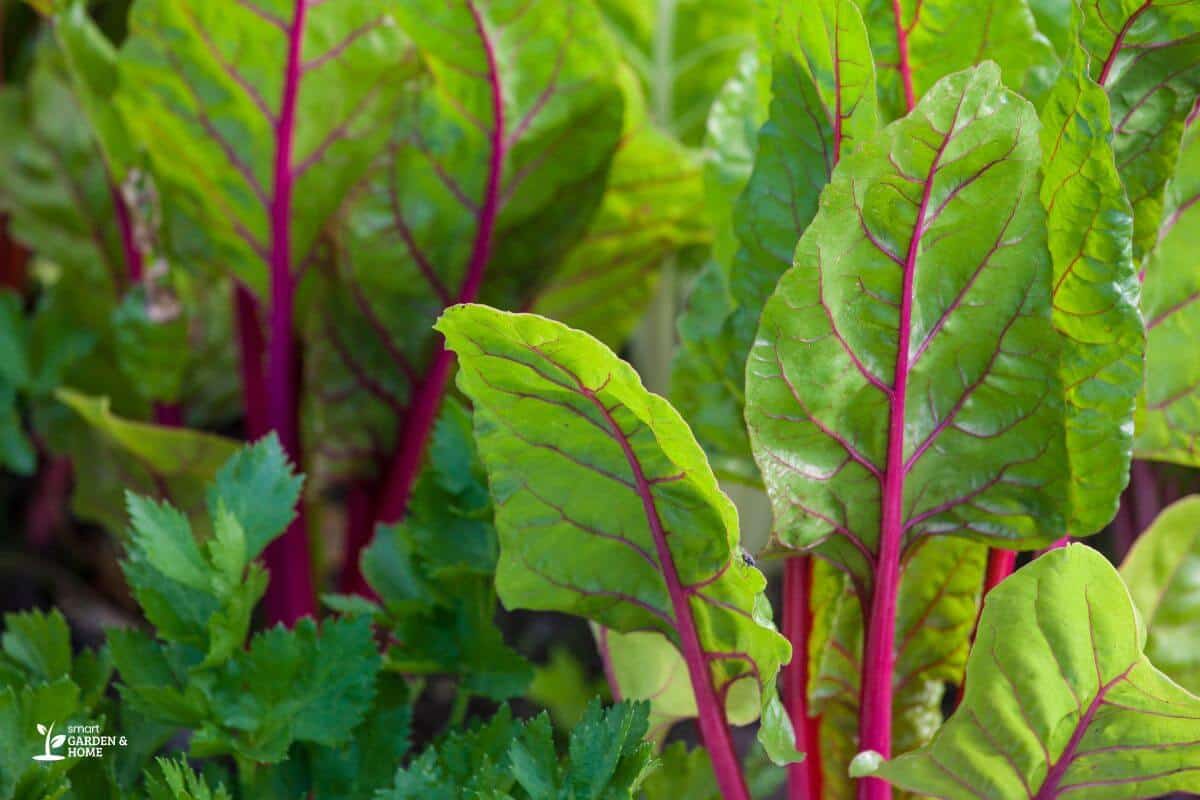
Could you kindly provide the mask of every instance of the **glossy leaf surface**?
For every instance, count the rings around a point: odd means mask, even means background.
[[[926,536],[956,534],[1016,548],[1048,542],[1064,526],[1063,415],[1050,316],[1051,273],[1036,179],[1040,162],[1033,109],[1001,86],[995,65],[951,75],[928,94],[912,116],[889,127],[841,163],[789,271],[768,303],[748,369],[747,418],[782,536],[793,546],[812,547],[847,571],[864,590],[870,585],[883,525],[908,548]],[[899,502],[890,524],[881,519],[885,482]]]
[[[1111,520],[1127,479],[1132,447],[1132,413],[1140,388],[1145,335],[1138,307],[1137,279],[1131,256],[1132,212],[1117,172],[1111,142],[1108,102],[1104,92],[1088,75],[1086,54],[1074,47],[1041,112],[1041,137],[1044,174],[1040,197],[1047,216],[1048,240],[1054,271],[1053,298],[1055,326],[1063,340],[1060,375],[1066,392],[1067,448],[1071,481],[1071,511],[1067,526],[1075,537],[1095,533]]]
[[[1116,570],[1100,554],[1081,545],[1071,545],[1038,558],[990,593],[967,669],[966,696],[961,706],[925,749],[885,764],[878,773],[899,787],[951,800],[1031,797],[1046,800],[1062,797],[1147,798],[1193,787],[1200,768],[1200,743],[1195,738],[1200,719],[1200,699],[1179,687],[1152,665],[1144,652],[1146,631]]]

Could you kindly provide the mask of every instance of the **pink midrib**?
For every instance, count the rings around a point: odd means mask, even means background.
[[[417,388],[401,428],[393,458],[385,479],[377,517],[384,524],[398,522],[405,516],[413,486],[420,471],[428,439],[436,419],[454,362],[454,354],[439,341],[438,350],[424,379]],[[475,240],[464,280],[455,299],[455,303],[470,303],[478,299],[494,245],[496,221],[499,213],[503,167],[507,153],[504,99],[494,44],[475,2],[467,3],[486,56],[494,121],[490,135],[489,171]]]
[[[906,475],[904,465],[906,398],[909,379],[913,292],[916,263],[924,230],[933,184],[941,158],[952,134],[952,128],[946,135],[933,159],[923,186],[921,202],[905,260],[895,369],[891,395],[887,458],[881,502],[880,540],[863,668],[860,704],[860,750],[876,750],[886,758],[891,755],[892,699],[895,623],[903,533],[903,496]],[[890,785],[878,778],[865,778],[859,784],[859,800],[889,800],[892,795]]]
[[[644,514],[651,532],[673,610],[675,626],[697,703],[699,727],[703,741],[710,755],[723,800],[751,800],[731,738],[723,702],[714,688],[706,654],[700,642],[690,603],[690,596],[680,579],[650,484],[628,438],[596,393],[580,384],[579,389],[599,411],[621,449],[635,479],[635,489],[642,503]]]
[[[299,87],[302,73],[302,51],[308,0],[296,0],[294,17],[288,32],[288,55],[280,113],[275,126],[275,152],[274,179],[270,208],[271,225],[269,339],[267,346],[266,428],[276,432],[285,451],[296,464],[301,464],[298,416],[297,353],[294,328],[295,277],[293,273],[291,253],[291,217],[295,179],[293,155]],[[315,614],[316,608],[305,524],[301,512],[283,535],[269,546],[264,557],[273,579],[265,603],[269,621],[290,624],[301,617]]]
[[[1105,697],[1112,687],[1127,677],[1133,666],[1133,664],[1120,674],[1098,688],[1097,693],[1081,717],[1065,749],[1059,757],[1050,767],[1041,787],[1032,800],[1055,800],[1060,794],[1060,783],[1073,762],[1081,742],[1095,718]]]
[[[908,32],[903,23],[901,0],[892,0],[892,7],[897,39],[898,61],[897,66],[901,76],[905,96],[906,110],[911,111],[915,105],[915,97],[911,67],[909,55]]]
[[[1117,57],[1123,48],[1124,41],[1129,31],[1140,16],[1153,5],[1153,0],[1146,0],[1128,18],[1118,33],[1108,54],[1103,65],[1098,81],[1099,86],[1104,87]]]

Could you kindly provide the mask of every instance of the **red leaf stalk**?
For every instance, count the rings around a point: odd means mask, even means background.
[[[289,28],[289,45],[281,108],[275,127],[276,146],[273,189],[270,206],[271,223],[269,337],[267,343],[266,376],[266,426],[277,433],[285,451],[298,466],[302,464],[299,429],[298,352],[294,327],[294,307],[296,284],[291,251],[291,219],[295,177],[293,162],[297,102],[302,71],[302,50],[308,0],[296,0],[293,20]],[[316,609],[306,525],[302,510],[284,534],[265,550],[264,560],[272,578],[264,603],[268,624],[282,623],[290,625],[303,616],[316,614]]]
[[[808,714],[809,646],[813,623],[811,603],[813,572],[812,556],[802,555],[788,558],[785,563],[783,586],[784,603],[783,614],[783,633],[793,646],[792,661],[783,669],[782,684],[785,703],[796,737],[796,748],[806,754],[805,760],[788,766],[788,800],[819,800],[822,796],[822,778],[819,739],[820,720]]]
[[[393,456],[384,479],[376,513],[377,521],[385,523],[399,522],[405,516],[412,490],[423,463],[426,446],[440,407],[454,363],[453,354],[439,341],[438,348],[428,372],[417,387],[399,433]],[[468,2],[477,33],[483,44],[488,67],[493,123],[489,138],[490,155],[487,182],[479,212],[476,236],[464,279],[456,296],[456,303],[470,303],[478,299],[484,276],[494,248],[495,230],[500,208],[503,170],[509,147],[502,85],[493,41],[474,2]],[[357,569],[358,553],[351,553],[346,563]]]

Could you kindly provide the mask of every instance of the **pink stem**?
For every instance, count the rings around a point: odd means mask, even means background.
[[[979,608],[974,626],[971,633],[970,639],[973,645],[978,631],[979,621],[982,616],[983,604],[990,592],[1013,572],[1018,554],[1017,551],[1007,550],[990,547],[985,573]],[[964,673],[962,684],[959,689],[956,705],[962,702],[966,689],[966,677]]]
[[[1132,506],[1135,536],[1146,530],[1154,521],[1161,510],[1162,505],[1157,477],[1151,463],[1134,459],[1131,463],[1130,488],[1134,502]]]
[[[239,352],[239,363],[245,412],[245,438],[250,441],[256,441],[268,431],[264,357],[266,346],[258,301],[250,290],[240,283],[234,285],[234,310]]]
[[[796,748],[806,754],[804,761],[788,766],[788,800],[819,800],[822,796],[822,778],[819,733],[820,720],[808,714],[809,646],[812,629],[811,599],[813,574],[812,556],[802,555],[788,558],[784,568],[783,593],[783,633],[793,646],[792,660],[784,669],[782,680],[784,697],[796,738]]]
[[[708,656],[702,646],[690,604],[692,592],[682,584],[650,484],[628,438],[607,407],[594,392],[579,382],[579,389],[597,409],[622,451],[635,479],[635,489],[642,502],[643,510],[654,541],[659,563],[672,606],[675,626],[696,699],[701,737],[709,754],[723,800],[751,800],[730,733],[723,700],[714,687]]]
[[[911,111],[915,106],[915,97],[909,52],[908,31],[903,22],[901,0],[892,0],[894,21],[897,35],[897,67],[900,73],[904,90],[907,111]]]
[[[131,213],[120,189],[116,184],[110,183],[110,192],[116,215],[122,244],[123,253],[130,281],[135,284],[140,283],[144,277],[144,262],[143,255],[137,245]]]
[[[346,552],[353,555],[357,561],[373,536],[374,518],[372,507],[372,491],[369,485],[362,481],[352,485],[346,499],[347,533]],[[355,563],[353,570],[347,565],[343,566],[339,588],[341,592],[372,598],[378,597],[364,579],[360,564]]]
[[[73,472],[73,468],[70,459],[53,455],[39,447],[42,452],[42,464],[26,514],[26,539],[33,550],[41,550],[50,545],[56,531],[65,525]]]
[[[622,699],[622,693],[613,662],[608,640],[609,629],[597,625],[597,647],[601,657],[604,674],[609,687],[613,702],[619,703]]]
[[[291,252],[291,216],[295,177],[293,162],[297,102],[302,69],[302,50],[308,0],[296,0],[294,16],[289,31],[289,46],[281,109],[275,128],[276,145],[273,188],[270,207],[271,224],[269,338],[267,343],[266,420],[268,428],[276,432],[285,451],[296,465],[302,464],[298,416],[298,352],[294,328],[294,304],[296,284]],[[307,531],[302,508],[286,532],[266,549],[263,559],[272,578],[264,603],[268,624],[282,623],[289,626],[302,617],[316,613]]]
[[[157,425],[169,427],[183,427],[185,423],[183,406],[178,403],[156,403],[154,406],[154,420]]]
[[[400,521],[405,516],[412,489],[422,465],[427,441],[436,419],[454,362],[453,355],[439,340],[438,350],[425,377],[418,386],[401,428],[392,460],[384,479],[376,516],[378,521],[389,523]],[[456,297],[456,303],[473,303],[478,297],[493,249],[496,223],[499,212],[503,167],[508,154],[503,90],[493,43],[474,2],[468,2],[487,59],[493,119],[490,141],[489,171],[474,244],[464,280]],[[346,563],[357,563],[357,554]]]
[[[891,757],[891,744],[895,623],[905,525],[903,503],[906,473],[904,459],[907,390],[910,366],[910,350],[916,261],[924,231],[934,181],[941,158],[949,141],[948,135],[938,148],[924,182],[922,197],[905,260],[894,377],[890,393],[890,412],[886,469],[883,480],[879,547],[866,630],[860,701],[859,750],[875,750],[885,758]],[[858,800],[892,800],[891,786],[881,778],[868,777],[859,781]]]

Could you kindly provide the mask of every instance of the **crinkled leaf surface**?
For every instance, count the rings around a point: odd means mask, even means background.
[[[1200,5],[1163,0],[1083,0],[1084,19],[1079,38],[1091,57],[1091,75],[1110,94],[1116,162],[1134,210],[1134,258],[1140,260],[1154,245],[1162,216],[1164,187],[1174,168],[1184,123],[1200,89]]]
[[[1135,450],[1139,457],[1191,465],[1200,463],[1200,365],[1192,355],[1200,323],[1200,272],[1196,268],[1195,256],[1200,245],[1200,207],[1195,203],[1200,196],[1200,126],[1192,125],[1187,131],[1175,173],[1166,190],[1164,217],[1157,244],[1145,261],[1142,306],[1147,331],[1145,385],[1137,412]]]
[[[1030,68],[1046,60],[1053,60],[1053,51],[1049,42],[1039,34],[1034,16],[1026,0],[986,0],[972,5],[966,14],[962,5],[954,0],[857,0],[869,27],[871,42],[879,72],[879,91],[880,103],[886,117],[892,119],[903,116],[907,110],[904,84],[900,66],[904,58],[911,73],[914,101],[919,100],[941,77],[991,59],[1000,65],[1005,85],[1019,90],[1024,87]]]
[[[967,668],[966,695],[960,707],[927,747],[887,763],[877,773],[897,786],[938,797],[1007,800],[1014,797],[1111,799],[1147,798],[1195,787],[1200,768],[1200,701],[1158,671],[1144,654],[1146,632],[1119,574],[1099,553],[1077,543],[1041,556],[989,593]]]
[[[813,548],[849,573],[863,591],[869,589],[881,533],[883,486],[889,480],[900,500],[890,535],[908,547],[930,535],[956,534],[1010,547],[1037,546],[1061,534],[1065,516],[1064,423],[1050,308],[1051,269],[1045,243],[1045,217],[1036,195],[1039,164],[1036,118],[1028,103],[1002,87],[994,64],[951,75],[929,92],[911,116],[894,124],[841,162],[797,251],[795,263],[767,305],[747,370],[747,417],[756,455],[775,508],[778,535],[789,545]],[[896,438],[888,442],[894,414]]]
[[[463,306],[450,309],[437,325],[460,360],[459,385],[475,402],[476,433],[494,497],[501,552],[496,581],[501,600],[508,606],[571,612],[618,631],[655,630],[681,644],[692,625],[713,685],[722,693],[740,680],[756,683],[762,703],[771,702],[775,674],[789,655],[789,647],[771,626],[762,573],[743,561],[739,552],[736,510],[720,489],[695,439],[676,411],[663,399],[646,391],[636,373],[594,338],[534,315],[512,315],[481,306]]]
[[[320,311],[310,318],[310,385],[322,387],[306,421],[311,439],[321,447],[322,471],[367,475],[378,469],[373,454],[392,448],[397,422],[407,415],[414,395],[438,391],[428,368],[441,346],[430,328],[446,305],[485,297],[502,306],[517,307],[530,303],[587,230],[605,189],[605,177],[622,136],[622,100],[615,48],[593,4],[556,0],[478,2],[474,0],[425,0],[397,4],[396,17],[414,42],[429,75],[408,85],[394,119],[387,148],[345,213],[337,271],[323,276]],[[344,402],[348,394],[366,401]]]
[[[1145,335],[1138,307],[1137,279],[1131,256],[1132,212],[1117,174],[1111,141],[1108,101],[1103,90],[1088,76],[1086,55],[1075,45],[1041,112],[1041,136],[1044,176],[1040,196],[1047,215],[1048,241],[1054,271],[1053,300],[1055,326],[1062,338],[1061,378],[1065,391],[1071,506],[1068,528],[1075,537],[1093,534],[1111,520],[1128,477],[1133,432],[1132,415],[1140,388]]]
[[[301,24],[292,0],[143,0],[135,4],[129,21],[130,33],[119,54],[120,89],[114,98],[130,130],[144,146],[165,194],[202,224],[217,263],[260,292],[267,286],[266,261],[272,246],[274,211],[286,218],[294,264],[305,263],[329,218],[384,144],[397,97],[417,65],[395,18],[405,3],[354,0],[333,4],[309,3]],[[289,70],[289,45],[293,36],[299,42],[295,128],[281,124]],[[290,209],[277,207],[280,164],[291,172],[294,188]]]
[[[1193,496],[1177,502],[1165,509],[1140,537],[1121,566],[1121,575],[1147,628],[1146,656],[1157,666],[1179,683],[1194,692],[1200,691],[1200,601],[1200,498]]]

